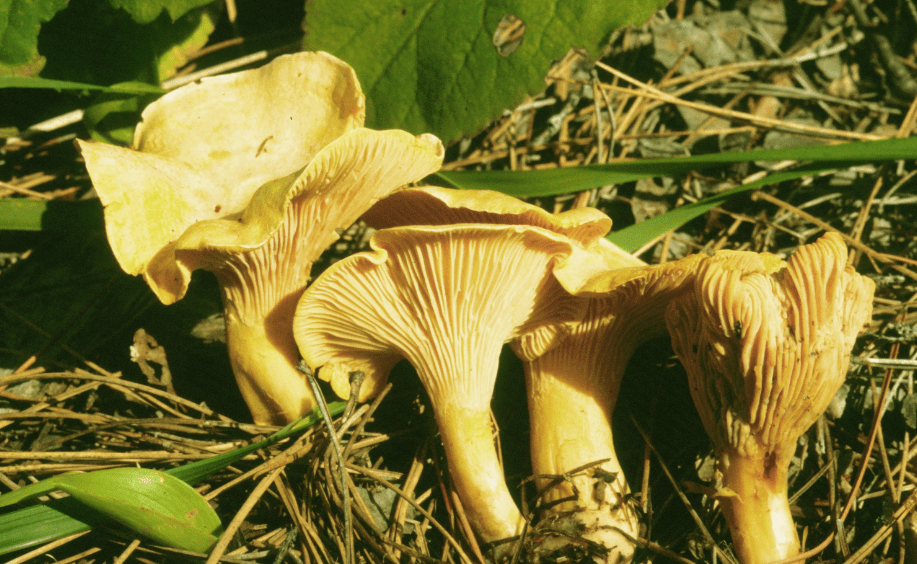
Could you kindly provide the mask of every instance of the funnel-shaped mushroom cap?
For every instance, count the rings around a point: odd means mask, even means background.
[[[723,485],[737,493],[737,497],[720,500],[740,559],[745,564],[763,564],[791,556],[800,550],[786,496],[786,472],[798,438],[822,414],[845,378],[854,340],[870,317],[874,283],[845,266],[846,249],[840,236],[831,232],[812,244],[800,247],[785,264],[773,255],[723,251],[702,262],[691,292],[669,305],[667,321],[676,353],[687,369],[692,395],[706,429],[720,457]]]
[[[611,228],[611,219],[595,208],[577,208],[556,214],[551,214],[539,207],[501,193],[483,190],[459,190],[430,186],[402,190],[381,200],[365,213],[362,220],[378,229],[410,225],[492,224],[499,225],[528,225],[545,229],[566,236],[577,245],[578,258],[564,263],[554,270],[554,274],[568,292],[578,294],[590,292],[598,294],[618,285],[619,281],[609,279],[609,273],[625,267],[642,266],[646,263],[624,251],[603,238]],[[580,249],[589,251],[579,254]]]
[[[616,455],[612,436],[611,419],[623,375],[629,359],[640,344],[666,334],[665,313],[669,301],[690,290],[700,256],[695,255],[675,262],[659,265],[625,268],[608,271],[603,282],[593,281],[594,285],[608,285],[610,289],[593,297],[579,298],[588,304],[587,313],[560,344],[536,358],[525,358],[531,433],[532,472],[537,476],[566,476],[562,481],[543,478],[535,481],[540,488],[550,487],[541,499],[548,507],[541,520],[550,531],[537,536],[543,539],[540,550],[556,549],[567,545],[592,546],[572,539],[580,536],[609,550],[600,559],[609,562],[629,561],[635,546],[617,530],[639,537],[637,514],[627,497],[629,491]],[[551,531],[564,531],[563,535],[553,537]],[[576,468],[587,468],[571,475]]]
[[[294,305],[309,278],[310,265],[337,236],[334,229],[347,227],[379,198],[438,169],[444,153],[441,143],[431,135],[416,137],[400,131],[377,132],[363,129],[364,99],[352,68],[325,53],[301,53],[278,58],[262,68],[199,81],[174,91],[147,107],[136,131],[133,150],[85,141],[79,144],[97,192],[105,207],[106,228],[115,256],[127,273],[142,275],[162,302],[168,304],[184,297],[193,269],[204,268],[213,271],[220,282],[227,319],[227,344],[236,377],[256,421],[279,423],[290,420],[315,406],[310,392],[295,368],[297,357],[291,327]]]
[[[499,540],[519,533],[522,519],[504,483],[491,436],[489,410],[501,347],[506,341],[541,326],[576,322],[583,309],[567,298],[550,273],[554,265],[570,257],[574,247],[567,238],[536,227],[491,225],[457,225],[395,228],[376,232],[371,241],[373,252],[356,254],[333,265],[306,290],[297,309],[294,330],[303,358],[344,397],[348,396],[347,373],[360,369],[366,376],[360,396],[370,397],[383,385],[392,366],[403,357],[413,364],[430,397],[448,459],[453,482],[473,526],[486,541]]]
[[[539,207],[498,192],[483,190],[460,190],[429,186],[414,188],[409,188],[382,199],[366,212],[363,218],[368,224],[378,229],[410,225],[444,225],[465,223],[531,225],[559,233],[581,244],[590,244],[607,233],[611,227],[611,219],[595,208],[579,208],[558,214],[552,214]]]

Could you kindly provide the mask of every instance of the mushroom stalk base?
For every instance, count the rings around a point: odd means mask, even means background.
[[[610,414],[615,402],[617,386],[606,385],[598,378],[588,381],[590,388],[581,379],[579,387],[568,382],[572,377],[565,375],[554,350],[529,364],[528,392],[532,442],[531,449],[534,474],[563,477],[560,481],[543,478],[535,480],[540,491],[550,486],[541,497],[542,503],[550,505],[535,529],[560,530],[566,535],[544,534],[539,549],[545,551],[561,550],[577,543],[570,540],[578,537],[602,545],[608,552],[594,555],[594,562],[613,563],[628,562],[632,559],[635,546],[618,529],[633,537],[638,537],[639,522],[635,511],[627,497],[629,490],[615,452],[610,422]],[[571,475],[570,470],[588,467]]]
[[[284,425],[314,409],[316,403],[304,377],[296,368],[299,356],[292,334],[292,316],[287,324],[282,326],[270,316],[253,324],[245,323],[227,309],[226,316],[226,333],[228,353],[238,386],[252,414],[254,422],[258,424]],[[280,327],[285,327],[289,335],[285,335]]]
[[[454,488],[460,499],[467,518],[478,534],[486,542],[494,542],[518,535],[522,532],[523,519],[507,488],[495,448],[489,412],[460,407],[444,403],[434,407],[436,418],[447,459]]]
[[[736,553],[741,564],[770,564],[799,554],[799,542],[789,505],[787,494],[787,464],[774,454],[764,458],[738,456],[733,453],[721,454],[719,468],[723,475],[723,486],[736,494],[720,498],[720,505],[731,531]]]

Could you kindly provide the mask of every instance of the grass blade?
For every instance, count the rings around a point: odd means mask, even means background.
[[[121,83],[110,86],[105,86],[35,77],[11,76],[0,76],[0,88],[15,88],[59,90],[99,91],[111,93],[130,94],[162,94],[168,91],[156,86],[140,82],[129,82]]]
[[[891,160],[917,160],[917,138],[910,138],[793,148],[723,153],[664,159],[650,159],[576,167],[521,171],[440,171],[427,178],[432,183],[444,183],[448,187],[463,189],[481,189],[494,190],[517,197],[540,197],[584,191],[607,185],[624,183],[650,177],[675,176],[691,171],[744,162],[792,160],[817,163],[832,163],[835,168],[864,163]]]
[[[814,175],[833,170],[845,164],[843,163],[832,164],[824,163],[819,165],[811,164],[791,171],[779,172],[769,175],[762,179],[738,186],[718,194],[693,203],[678,207],[660,215],[611,233],[606,238],[628,252],[634,252],[646,243],[667,232],[678,228],[689,221],[720,205],[733,196],[768,185]]]

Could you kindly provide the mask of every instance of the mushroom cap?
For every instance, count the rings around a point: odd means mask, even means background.
[[[379,229],[411,225],[445,225],[466,223],[516,225],[528,225],[538,227],[561,234],[582,245],[588,245],[605,235],[611,228],[611,219],[595,208],[578,208],[557,214],[552,214],[537,206],[498,192],[483,190],[461,190],[430,186],[405,189],[380,200],[363,215],[363,220],[372,227]]]
[[[195,255],[194,251],[242,252],[263,246],[291,216],[324,217],[325,232],[351,224],[372,202],[396,188],[438,169],[444,149],[434,136],[413,137],[401,131],[375,132],[360,128],[364,118],[364,99],[352,68],[326,53],[300,53],[279,58],[258,69],[203,79],[163,96],[143,111],[143,121],[137,126],[133,149],[82,141],[78,142],[105,211],[106,230],[116,258],[127,273],[143,275],[161,301],[169,304],[183,297],[194,269],[217,261]],[[314,250],[303,253],[313,260],[334,238],[334,234],[321,233]],[[317,198],[312,211],[289,210],[305,193]],[[355,207],[329,212],[333,198],[350,199]],[[288,227],[290,238],[302,229]]]
[[[376,203],[364,214],[363,219],[371,226],[379,229],[409,225],[487,224],[504,225],[528,225],[545,229],[568,237],[575,245],[575,260],[564,261],[555,268],[554,274],[568,292],[579,295],[583,293],[603,294],[627,278],[609,278],[610,273],[626,267],[646,266],[645,262],[631,255],[604,238],[612,226],[611,218],[595,208],[576,208],[553,215],[539,207],[498,192],[483,190],[460,190],[430,186],[406,189],[392,194]],[[595,280],[605,280],[605,285]]]
[[[500,348],[506,340],[531,334],[529,347],[547,346],[545,332],[561,332],[560,327],[574,323],[583,315],[585,305],[568,299],[550,274],[554,264],[567,259],[575,246],[565,237],[537,227],[513,225],[471,225],[401,227],[375,232],[370,242],[373,252],[357,253],[331,266],[302,295],[294,322],[294,333],[305,362],[312,368],[322,367],[321,374],[343,398],[349,395],[348,373],[359,369],[366,375],[360,400],[376,395],[384,385],[391,367],[402,357],[414,364],[434,403],[439,397],[462,398],[479,407],[489,404]]]
[[[670,303],[666,317],[675,350],[687,370],[692,394],[706,428],[718,450],[759,458],[773,452],[781,459],[794,449],[797,438],[821,415],[844,380],[855,338],[871,315],[874,283],[845,265],[847,253],[841,236],[830,232],[813,244],[802,246],[785,263],[773,255],[742,252],[720,252],[702,262],[694,282],[693,291]]]

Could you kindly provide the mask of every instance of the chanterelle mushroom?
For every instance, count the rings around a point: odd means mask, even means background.
[[[544,497],[550,508],[542,513],[548,529],[565,531],[564,535],[553,539],[550,533],[538,533],[540,551],[564,547],[572,537],[580,536],[598,544],[608,562],[626,560],[633,554],[633,545],[614,528],[637,537],[637,519],[632,507],[624,499],[628,489],[614,451],[610,418],[625,365],[637,344],[665,333],[664,313],[667,300],[684,290],[697,257],[660,267],[650,267],[600,238],[611,228],[610,219],[592,209],[578,209],[555,215],[511,197],[490,192],[462,191],[430,187],[403,190],[379,201],[363,218],[376,227],[412,224],[440,224],[458,223],[532,225],[567,236],[588,260],[570,260],[552,272],[568,291],[596,297],[575,298],[588,310],[585,318],[575,325],[565,318],[563,332],[572,331],[566,338],[555,338],[550,346],[532,347],[531,333],[511,342],[517,355],[526,362],[533,470],[536,475],[564,475],[577,468],[598,461],[606,461],[554,486]],[[571,496],[573,501],[552,503]],[[539,479],[542,488],[551,480]]]
[[[335,229],[347,227],[379,198],[438,169],[444,153],[441,143],[431,135],[416,137],[400,131],[379,132],[363,129],[364,98],[352,68],[326,53],[301,53],[278,58],[262,68],[198,81],[166,95],[146,109],[135,133],[133,149],[82,141],[78,144],[103,205],[108,236],[116,258],[127,273],[142,274],[159,299],[168,305],[184,297],[193,270],[201,268],[214,272],[221,286],[227,329],[227,345],[236,379],[256,422],[283,424],[315,406],[310,390],[295,368],[298,357],[291,329],[294,307],[309,278],[311,264],[337,236]]]
[[[666,315],[674,349],[687,370],[692,396],[718,455],[723,487],[732,492],[718,500],[731,530],[736,552],[742,564],[767,564],[798,554],[799,544],[787,497],[787,471],[799,436],[821,415],[845,379],[854,340],[870,315],[874,283],[845,265],[847,251],[840,236],[831,232],[812,244],[801,247],[785,262],[772,255],[743,252],[720,252],[701,263],[692,291],[671,303]]]
[[[361,396],[372,396],[385,381],[392,366],[401,358],[408,358],[428,392],[447,457],[453,484],[472,526],[485,541],[494,541],[518,535],[523,521],[506,485],[493,443],[489,411],[502,343],[521,335],[542,333],[541,327],[559,328],[558,320],[577,321],[583,308],[563,291],[551,274],[553,267],[569,258],[575,247],[566,237],[534,226],[465,224],[450,226],[402,227],[377,231],[371,240],[372,252],[355,254],[331,266],[306,290],[297,309],[294,330],[305,362],[329,380],[337,393],[348,396],[347,373],[358,369],[366,374]],[[528,348],[548,347],[544,334],[526,339]]]
[[[593,560],[614,563],[630,561],[635,545],[619,530],[632,537],[639,537],[637,513],[627,497],[629,490],[620,467],[613,442],[611,418],[627,363],[639,344],[666,335],[665,312],[669,301],[689,290],[700,257],[695,255],[675,262],[659,265],[613,269],[587,285],[594,291],[582,292],[588,304],[587,313],[559,345],[525,363],[528,387],[533,473],[543,476],[566,476],[562,480],[543,478],[536,480],[541,489],[550,486],[541,498],[549,508],[543,517],[548,531],[564,531],[558,536],[543,532],[542,550],[562,548],[578,536],[605,548],[592,556]],[[571,476],[571,470],[585,468]]]

